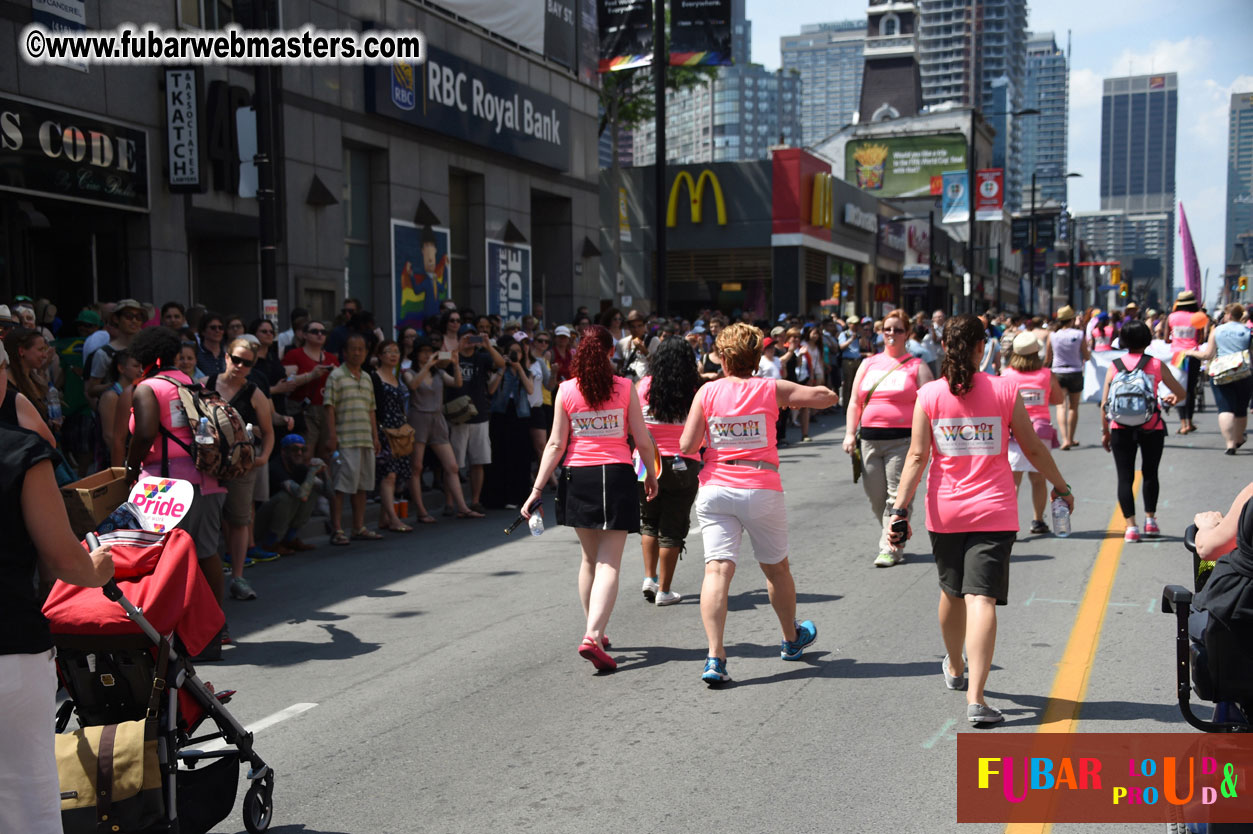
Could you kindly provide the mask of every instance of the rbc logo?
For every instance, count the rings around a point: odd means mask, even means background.
[[[414,66],[409,63],[399,62],[394,64],[391,76],[391,96],[393,104],[398,108],[405,111],[414,110],[416,103],[415,80]]]

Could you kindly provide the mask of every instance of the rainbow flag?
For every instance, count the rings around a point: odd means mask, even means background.
[[[1171,367],[1179,369],[1184,369],[1188,359],[1183,350],[1173,351],[1170,362]]]

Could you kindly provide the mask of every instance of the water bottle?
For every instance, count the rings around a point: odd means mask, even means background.
[[[675,472],[683,472],[687,471],[687,466],[681,455],[674,455],[672,463],[672,470]],[[658,473],[659,477],[660,473]]]
[[[209,427],[208,418],[202,416],[196,429],[195,434],[195,442],[204,445],[214,445],[214,439],[211,431]]]
[[[1052,501],[1052,507],[1053,529],[1054,534],[1061,538],[1065,538],[1069,536],[1071,532],[1071,522],[1070,511],[1064,499],[1057,498]]]
[[[63,411],[60,397],[58,389],[54,386],[50,386],[48,390],[47,402],[48,412],[48,419],[50,423],[55,423],[60,421],[63,416]]]
[[[529,527],[530,531],[533,536],[539,536],[543,534],[544,530],[544,526],[541,513],[537,511],[529,518]]]

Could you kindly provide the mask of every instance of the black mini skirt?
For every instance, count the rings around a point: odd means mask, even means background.
[[[637,478],[634,467],[628,464],[619,463],[593,466],[566,467],[559,481],[556,502],[556,516],[558,524],[571,527],[601,530],[619,530],[637,534],[640,529],[640,520]]]

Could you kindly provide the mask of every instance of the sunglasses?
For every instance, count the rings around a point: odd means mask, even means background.
[[[144,314],[137,312],[128,312],[120,314],[120,318],[136,321],[144,321]]]
[[[305,333],[308,335],[325,335],[326,331],[324,328],[315,328],[313,329],[306,329]]]
[[[271,329],[258,329],[256,333],[259,335],[272,335],[275,331]]]
[[[534,340],[534,344],[549,344],[550,340],[546,338],[538,338]]]
[[[230,355],[229,357],[232,363],[236,366],[241,366],[247,368],[251,368],[255,365],[255,360],[246,359],[242,357],[234,355]]]
[[[223,325],[219,324],[212,324],[204,328],[208,331],[220,331],[224,330]]]
[[[887,327],[883,328],[883,333],[904,333],[907,331],[903,328],[898,328]]]

